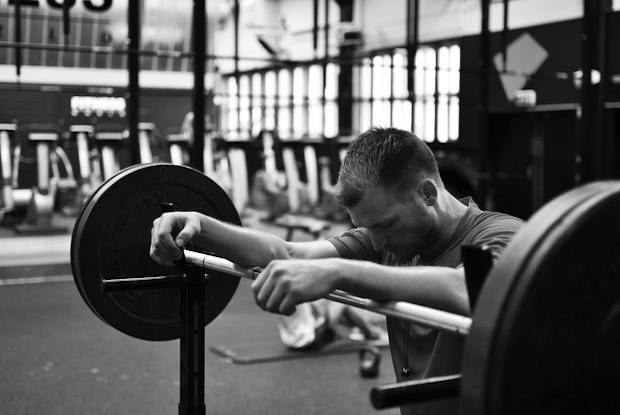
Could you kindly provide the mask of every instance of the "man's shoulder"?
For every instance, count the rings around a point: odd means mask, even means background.
[[[522,219],[503,213],[492,211],[483,211],[479,210],[476,214],[472,216],[468,234],[464,242],[466,244],[490,247],[495,257],[507,246],[517,232],[525,223]]]
[[[491,211],[479,210],[479,212],[476,216],[475,214],[474,223],[477,226],[505,227],[508,228],[520,228],[526,221],[511,215],[495,211]]]

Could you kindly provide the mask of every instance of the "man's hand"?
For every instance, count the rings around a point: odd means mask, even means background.
[[[314,300],[325,296],[336,288],[337,272],[337,267],[334,259],[320,259],[298,260],[272,260],[252,284],[252,289],[255,295],[256,303],[263,309],[271,312],[289,315],[294,312],[297,304]]]
[[[196,212],[169,212],[154,220],[151,232],[151,238],[150,255],[152,259],[161,264],[166,265],[172,265],[173,261],[181,258],[181,250],[186,244],[194,239],[201,231],[201,214]]]

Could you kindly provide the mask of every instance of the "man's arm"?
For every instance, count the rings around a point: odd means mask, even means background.
[[[268,311],[289,314],[293,312],[297,304],[323,297],[335,289],[341,289],[354,295],[381,300],[406,301],[463,315],[468,315],[470,310],[463,269],[442,267],[396,267],[381,265],[365,261],[350,260],[339,258],[330,258],[309,261],[305,260],[272,261],[252,285],[257,302],[261,307]]]
[[[180,258],[180,248],[185,247],[188,242],[192,242],[196,248],[208,251],[242,265],[264,267],[274,259],[339,257],[338,251],[329,241],[318,241],[299,243],[288,242],[272,234],[257,230],[226,223],[196,212],[169,212],[154,221],[151,233],[151,257],[160,263],[169,264],[174,260]]]

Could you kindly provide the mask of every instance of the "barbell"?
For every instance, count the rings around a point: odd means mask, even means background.
[[[620,208],[620,182],[597,182],[572,190],[550,202],[534,215],[518,233],[491,271],[481,291],[471,319],[416,305],[397,302],[376,302],[341,292],[331,293],[330,299],[437,328],[467,335],[462,360],[462,376],[458,379],[462,414],[620,413],[620,403],[613,399],[613,392],[620,383]],[[161,215],[161,204],[173,203],[178,210],[196,211],[233,224],[240,224],[239,216],[224,191],[212,180],[192,168],[165,164],[131,166],[105,182],[88,200],[77,219],[72,238],[71,261],[76,286],[86,303],[99,318],[126,334],[146,340],[170,340],[180,336],[179,291],[168,287],[184,277],[177,268],[159,265],[149,257],[150,231],[153,220]],[[205,291],[205,325],[221,313],[234,294],[240,277],[254,278],[259,270],[241,267],[222,258],[185,250],[186,264],[209,270]],[[129,289],[133,284],[142,284],[140,289]],[[146,281],[152,282],[149,288],[142,287]]]

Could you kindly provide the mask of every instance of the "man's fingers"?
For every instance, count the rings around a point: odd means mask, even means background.
[[[265,282],[267,280],[273,269],[273,261],[268,264],[253,282],[252,281],[251,288],[253,292],[254,292],[255,296],[261,291],[261,289]]]
[[[150,256],[156,261],[162,264],[171,265],[173,260],[179,259],[181,256],[181,252],[177,246],[173,238],[172,233],[176,225],[177,218],[174,215],[174,213],[168,213],[157,219],[153,222],[153,226],[151,230],[151,239]]]
[[[296,308],[296,306],[298,303],[294,296],[289,293],[283,298],[283,299],[280,304],[278,311],[280,313],[286,315],[291,315],[295,312]]]
[[[197,224],[192,221],[188,220],[185,224],[183,228],[176,236],[174,243],[175,247],[182,248],[196,236],[199,232],[199,224]]]
[[[283,299],[288,293],[286,284],[281,283],[276,285],[271,292],[265,303],[265,309],[271,312],[280,313],[280,305]]]

